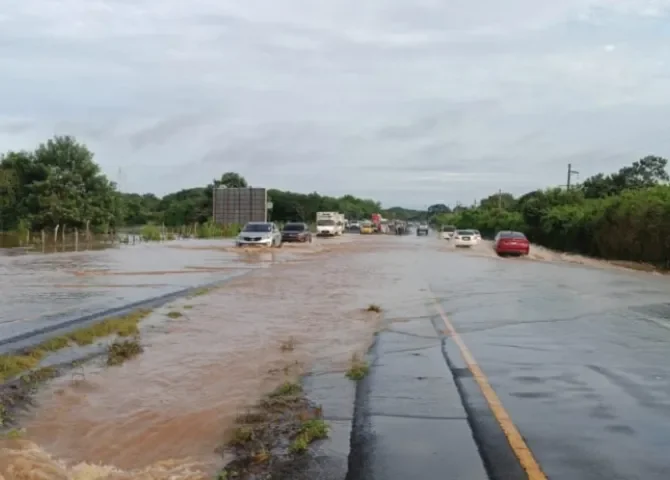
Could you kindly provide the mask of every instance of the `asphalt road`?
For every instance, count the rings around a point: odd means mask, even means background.
[[[641,273],[519,259],[500,259],[482,252],[442,252],[438,254],[421,254],[435,242],[428,238],[423,246],[417,246],[415,262],[449,320],[487,379],[547,478],[557,480],[668,479],[670,474],[670,278]],[[456,345],[447,341],[447,353],[473,419],[475,433],[494,478],[509,480],[525,477],[478,385],[472,378]]]

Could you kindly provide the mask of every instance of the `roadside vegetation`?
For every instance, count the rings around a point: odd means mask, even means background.
[[[485,236],[492,236],[499,230],[516,230],[524,232],[532,242],[552,249],[611,260],[647,263],[663,269],[670,269],[670,189],[666,158],[647,156],[611,174],[598,174],[569,189],[559,188],[532,191],[517,198],[508,193],[493,194],[474,207],[461,207],[451,210],[444,205],[433,205],[429,210],[432,225],[437,226],[451,224],[461,228],[477,228]]]
[[[12,235],[0,235],[0,246],[12,246],[46,242],[50,243],[72,241],[71,236],[88,240],[101,235],[113,237],[120,232],[133,233],[133,240],[123,235],[124,242],[169,240],[181,237],[210,238],[235,236],[240,231],[239,224],[223,228],[211,220],[213,189],[219,186],[236,187],[248,187],[246,179],[236,172],[228,172],[206,185],[185,189],[160,197],[150,193],[124,193],[119,191],[116,184],[105,176],[88,148],[71,136],[57,136],[41,144],[31,151],[11,151],[0,156],[0,232],[8,232]],[[312,222],[317,211],[341,211],[351,218],[369,218],[372,213],[382,211],[379,202],[347,195],[339,198],[324,196],[315,193],[305,194],[269,189],[269,200],[273,202],[271,218],[275,222],[299,221]],[[421,213],[397,208],[393,214],[404,215]]]
[[[354,354],[351,358],[348,369],[346,372],[346,377],[353,381],[358,381],[363,379],[368,374],[369,370],[369,365],[367,361],[361,358],[358,354]]]
[[[511,229],[523,231],[532,242],[554,249],[613,260],[648,263],[661,268],[670,268],[670,251],[666,242],[670,235],[670,189],[666,158],[647,156],[611,174],[597,174],[568,189],[556,188],[535,190],[517,198],[508,193],[494,193],[472,207],[459,206],[453,209],[441,204],[432,205],[426,212],[395,207],[383,210],[377,201],[346,195],[338,198],[270,189],[268,193],[273,205],[270,218],[275,222],[300,221],[311,222],[317,211],[341,211],[349,218],[363,219],[378,211],[388,218],[404,220],[429,220],[435,226],[453,224],[460,228],[477,228],[486,236],[493,236],[497,230]],[[213,191],[217,186],[244,187],[249,184],[239,173],[227,172],[207,185],[181,190],[160,198],[152,194],[122,193],[101,171],[90,150],[71,136],[55,136],[31,151],[10,151],[0,157],[0,246],[9,246],[61,241],[71,237],[89,240],[96,234],[116,238],[113,234],[124,231],[143,241],[160,241],[183,237],[209,238],[233,236],[239,232],[239,226],[222,227],[213,223],[211,217]]]
[[[329,427],[323,419],[322,408],[307,401],[300,383],[285,382],[272,392],[261,399],[257,405],[236,419],[236,427],[225,446],[221,450],[222,454],[229,453],[235,457],[216,477],[221,480],[237,479],[242,480],[265,478],[292,478],[291,474],[299,470],[305,463],[301,461],[313,442],[329,437]]]
[[[138,323],[152,312],[149,310],[138,310],[124,316],[108,319],[96,324],[76,330],[68,334],[52,338],[30,349],[20,353],[4,355],[0,355],[0,383],[7,381],[37,367],[47,355],[72,345],[84,346],[92,344],[94,340],[114,335],[124,338],[139,336]]]
[[[111,344],[110,344],[107,351],[107,365],[110,366],[120,365],[126,361],[137,356],[143,352],[143,348],[138,337],[134,337],[130,339],[116,340]]]

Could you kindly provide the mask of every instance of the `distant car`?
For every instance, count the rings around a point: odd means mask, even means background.
[[[529,254],[530,247],[530,243],[523,233],[514,231],[501,231],[496,236],[494,240],[494,249],[499,256],[513,255],[518,256],[524,255],[524,256]]]
[[[474,230],[456,230],[452,238],[454,246],[459,247],[471,247],[477,245],[479,241],[476,236]]]
[[[442,239],[449,240],[453,238],[456,231],[457,230],[455,226],[449,225],[447,225],[442,227],[440,235]]]
[[[269,222],[249,222],[244,227],[236,239],[236,246],[240,247],[245,246],[257,246],[274,247],[278,248],[282,246],[282,235],[275,223]]]
[[[426,237],[429,233],[429,228],[428,224],[424,223],[420,223],[416,228],[416,232],[417,236],[426,235]]]
[[[373,232],[373,226],[371,222],[365,222],[360,224],[360,234],[372,234]]]
[[[308,225],[304,223],[287,223],[284,227],[281,233],[281,237],[283,242],[293,242],[312,243],[312,234],[310,230]]]

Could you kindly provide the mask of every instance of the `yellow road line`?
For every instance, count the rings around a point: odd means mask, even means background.
[[[438,301],[434,299],[436,308],[446,327],[447,333],[456,343],[467,366],[481,390],[490,408],[503,431],[512,449],[526,473],[529,480],[547,480],[547,478],[506,410],[483,372],[479,366],[465,343],[457,332]]]

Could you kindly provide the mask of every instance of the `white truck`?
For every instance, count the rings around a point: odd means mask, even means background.
[[[317,236],[341,236],[344,230],[345,218],[344,214],[337,212],[317,212],[316,216]]]

